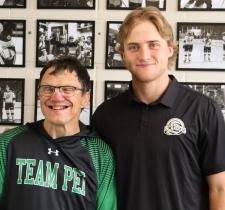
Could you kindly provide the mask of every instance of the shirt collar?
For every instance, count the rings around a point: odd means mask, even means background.
[[[164,93],[160,98],[160,99],[152,104],[150,105],[162,104],[168,107],[172,107],[174,103],[179,90],[178,89],[179,84],[175,77],[173,75],[169,75],[171,81],[168,87]],[[142,103],[133,93],[132,81],[130,81],[128,92],[129,101],[132,103]]]

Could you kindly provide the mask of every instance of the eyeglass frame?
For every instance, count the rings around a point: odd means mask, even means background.
[[[60,86],[44,85],[40,85],[38,88],[38,95],[41,96],[49,96],[49,97],[53,95],[54,94],[56,89],[59,89],[59,92],[65,97],[70,97],[74,96],[76,91],[82,91],[83,93],[84,89],[76,87],[77,86],[72,86],[68,85]],[[54,88],[54,91],[50,94],[40,94],[40,89],[42,88],[45,87]],[[62,88],[66,88],[65,87],[73,88],[73,92],[72,93],[74,94],[69,95],[65,94],[62,89]]]

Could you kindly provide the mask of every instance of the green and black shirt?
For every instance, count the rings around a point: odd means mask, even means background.
[[[53,139],[44,131],[42,124],[43,120],[35,123],[31,123],[13,129],[0,135],[0,209],[9,210],[68,210],[117,210],[115,183],[115,166],[113,157],[110,148],[88,128],[82,124],[80,134]]]

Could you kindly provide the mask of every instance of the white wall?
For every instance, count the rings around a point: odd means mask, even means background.
[[[35,68],[36,38],[36,19],[79,20],[95,20],[95,46],[94,69],[88,71],[90,72],[91,78],[94,82],[94,102],[93,100],[94,109],[103,101],[104,95],[104,80],[130,80],[130,74],[125,70],[105,70],[105,54],[106,32],[106,21],[122,21],[126,15],[131,11],[127,10],[106,10],[106,0],[96,0],[96,10],[62,10],[36,9],[36,0],[27,0],[27,9],[0,9],[0,19],[26,19],[26,49],[25,68],[0,68],[0,78],[25,78],[25,94],[24,123],[34,121],[35,79],[39,77],[40,68]],[[167,8],[163,13],[169,20],[174,30],[175,36],[176,38],[176,22],[225,22],[225,12],[219,11],[199,11],[192,11],[186,12],[177,10],[178,6],[178,0],[167,0],[166,4]],[[186,82],[225,82],[225,71],[177,71],[174,69],[171,73],[175,75],[179,81]],[[4,126],[0,126],[0,131],[4,129]]]

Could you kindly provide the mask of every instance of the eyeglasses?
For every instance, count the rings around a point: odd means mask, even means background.
[[[38,94],[41,96],[52,96],[54,94],[55,90],[55,89],[59,89],[60,93],[64,96],[66,97],[70,97],[74,96],[76,91],[83,91],[83,89],[73,86],[54,86],[46,85],[43,85],[39,86]]]

